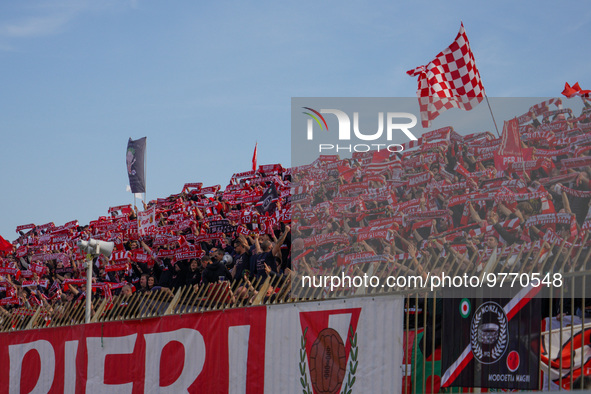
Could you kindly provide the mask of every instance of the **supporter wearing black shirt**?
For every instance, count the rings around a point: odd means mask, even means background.
[[[186,273],[186,269],[183,265],[183,261],[177,261],[174,265],[172,270],[167,270],[170,274],[170,281],[168,286],[162,283],[166,283],[161,281],[161,286],[167,287],[175,289],[181,287],[185,284]]]
[[[267,276],[267,271],[264,266],[270,267],[271,274],[280,273],[279,268],[281,264],[282,253],[281,252],[281,247],[290,231],[291,231],[290,226],[285,226],[284,231],[276,241],[275,244],[268,239],[266,239],[261,243],[259,243],[259,236],[255,234],[255,254],[252,256],[250,266],[250,271],[256,274],[257,277],[262,277],[264,280]],[[279,265],[277,261],[277,260],[279,260]]]
[[[213,262],[209,256],[204,256],[201,261],[207,264],[203,272],[202,277],[202,283],[206,286],[210,283],[216,283],[222,278],[225,280],[232,281],[232,276],[225,265],[221,261]]]
[[[200,267],[199,262],[195,259],[190,261],[189,268],[184,276],[185,285],[198,285],[201,281],[203,271]]]
[[[235,265],[232,271],[233,277],[238,279],[242,278],[245,270],[249,270],[250,266],[250,260],[252,256],[248,247],[242,240],[237,240],[234,244],[234,248],[237,254],[234,258]]]
[[[255,237],[255,252],[252,256],[250,262],[250,271],[256,275],[256,277],[262,277],[263,280],[267,277],[267,273],[265,269],[265,264],[270,268],[272,272],[277,272],[277,266],[275,258],[272,250],[273,246],[271,242],[267,240],[263,241],[262,244],[259,244],[259,238],[257,234]]]

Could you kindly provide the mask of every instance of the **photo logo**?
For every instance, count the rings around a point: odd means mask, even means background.
[[[302,113],[310,117],[307,120],[307,140],[311,141],[314,140],[314,124],[316,123],[320,128],[320,130],[328,129],[328,124],[323,114],[330,114],[335,116],[338,123],[338,132],[337,136],[339,141],[350,141],[353,139],[363,141],[380,142],[378,141],[390,142],[401,132],[411,141],[418,141],[417,137],[410,131],[417,123],[417,119],[414,114],[403,112],[377,112],[378,127],[376,131],[361,130],[359,112],[352,112],[352,121],[348,114],[341,110],[335,109],[321,109],[318,111],[309,107],[301,107],[307,111]],[[371,150],[375,150],[379,151],[385,149],[391,152],[400,152],[405,148],[399,144],[374,143],[370,144],[338,145],[322,143],[319,146],[319,152],[330,150],[354,152],[366,152]]]
[[[308,112],[302,112],[305,114],[309,116],[315,120],[322,130],[323,127],[318,118],[320,118],[324,124],[326,128],[327,132],[328,131],[328,127],[326,121],[322,115],[317,111],[311,108],[307,107],[302,107],[305,109],[314,113],[315,115],[312,114]],[[313,128],[312,119],[308,119],[308,140],[312,139],[313,132]]]

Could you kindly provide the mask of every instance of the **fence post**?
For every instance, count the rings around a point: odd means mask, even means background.
[[[172,314],[173,309],[174,310],[180,299],[182,292],[181,288],[180,288],[178,289],[177,289],[176,293],[165,312],[164,311],[164,315],[168,315]]]
[[[106,306],[108,302],[106,298],[101,302],[94,315],[90,321],[91,322],[97,322],[100,320],[104,310],[105,310]]]
[[[38,306],[37,310],[35,312],[29,321],[25,329],[29,329],[33,328],[35,322],[40,314],[40,312],[42,308],[42,306]]]

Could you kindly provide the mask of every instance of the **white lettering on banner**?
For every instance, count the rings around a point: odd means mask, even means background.
[[[88,361],[86,389],[87,392],[116,393],[131,393],[133,388],[133,382],[115,385],[105,383],[105,362],[107,355],[118,354],[127,354],[132,353],[137,339],[137,333],[122,337],[90,337],[86,338],[88,352],[91,357],[88,357]]]
[[[41,367],[38,379],[36,385],[30,393],[48,393],[53,383],[55,368],[55,353],[52,344],[45,340],[39,340],[33,342],[22,344],[8,346],[9,352],[10,374],[9,393],[20,393],[21,389],[20,385],[23,359],[28,352],[32,350],[37,352],[39,355]]]
[[[229,372],[229,385],[228,390],[229,394],[246,394],[248,362],[248,341],[245,339],[250,337],[250,326],[246,325],[242,326],[229,327],[228,338],[228,344],[230,365]]]
[[[530,382],[530,375],[523,375],[503,374],[489,374],[488,376],[488,380],[492,382],[516,382],[514,381],[525,383]]]
[[[28,390],[35,393],[58,392],[226,392],[230,394],[245,393],[302,393],[301,377],[311,382],[310,360],[314,361],[312,345],[331,333],[344,347],[348,367],[355,335],[356,372],[344,371],[348,379],[355,379],[354,392],[401,393],[402,322],[394,317],[402,313],[403,298],[390,296],[292,304],[248,307],[179,316],[168,316],[137,321],[112,322],[0,333],[0,359],[8,361],[7,368],[0,368],[0,392],[17,393]],[[30,351],[39,353],[39,362],[31,357]],[[309,343],[302,349],[302,336]],[[182,346],[169,347],[173,342]]]
[[[154,206],[147,210],[142,212],[138,212],[138,221],[139,235],[146,235],[151,232],[155,230],[156,226],[155,216],[156,210],[155,206]]]
[[[168,393],[186,392],[188,389],[202,371],[206,356],[206,352],[205,343],[202,335],[196,330],[186,328],[164,333],[147,334],[144,336],[146,343],[146,354],[151,356],[146,358],[145,381],[144,389],[149,388],[149,392]],[[159,379],[160,377],[160,368],[162,353],[165,346],[172,341],[178,341],[184,346],[184,365],[181,374],[175,382],[165,387],[161,386]]]
[[[76,390],[76,358],[78,347],[78,341],[66,341],[65,344],[64,359],[65,357],[64,368],[64,393],[74,393]]]
[[[524,161],[523,158],[514,156],[503,156],[503,164],[507,164],[511,163],[520,162]]]

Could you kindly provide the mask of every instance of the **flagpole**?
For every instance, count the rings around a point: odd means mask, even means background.
[[[487,95],[485,93],[485,96],[489,109],[496,131],[498,137],[500,138],[500,135],[495,118],[490,105],[489,100]]]
[[[146,140],[146,147],[144,155],[144,183],[145,181],[144,188],[144,197],[143,202],[146,203],[147,199],[147,137]]]

